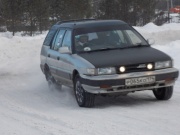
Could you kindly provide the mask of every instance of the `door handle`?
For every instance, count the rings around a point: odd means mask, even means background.
[[[50,57],[50,54],[48,54],[48,57]]]
[[[57,60],[60,60],[60,57],[57,57]]]

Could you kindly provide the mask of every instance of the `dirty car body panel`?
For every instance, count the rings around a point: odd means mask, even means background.
[[[41,51],[41,62],[40,67],[45,75],[50,72],[55,81],[63,85],[75,88],[75,82],[77,74],[78,74],[81,85],[85,92],[93,94],[103,94],[127,92],[131,92],[143,90],[152,90],[166,87],[173,86],[179,75],[179,71],[173,67],[173,62],[172,58],[163,52],[152,47],[148,43],[137,31],[123,21],[117,20],[77,20],[75,21],[59,22],[51,28],[43,44]],[[81,37],[88,37],[88,41],[80,41]]]

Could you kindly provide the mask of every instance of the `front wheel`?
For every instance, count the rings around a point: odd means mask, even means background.
[[[95,95],[87,92],[84,90],[81,84],[79,75],[77,75],[74,82],[74,88],[76,100],[79,106],[82,107],[90,107],[94,106]]]
[[[167,100],[171,98],[173,94],[173,86],[168,86],[170,87],[157,88],[159,89],[153,90],[153,92],[155,96],[158,100]]]

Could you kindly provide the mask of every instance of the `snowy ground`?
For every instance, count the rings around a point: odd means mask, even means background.
[[[154,97],[151,91],[138,92],[124,97],[113,98],[111,97],[98,97],[95,102],[96,106],[93,108],[79,108],[74,98],[73,91],[69,88],[65,87],[61,90],[49,91],[47,84],[39,66],[40,60],[40,49],[45,35],[33,37],[24,37],[16,36],[12,38],[9,33],[0,33],[0,114],[0,135],[179,135],[180,133],[180,83],[180,79],[178,79],[175,88],[174,94],[172,99],[168,101],[157,101]],[[173,57],[176,66],[180,71],[180,24],[169,24],[159,27],[156,26],[151,23],[141,28],[137,27],[134,27],[147,38],[154,38],[157,44],[153,46],[167,53]]]

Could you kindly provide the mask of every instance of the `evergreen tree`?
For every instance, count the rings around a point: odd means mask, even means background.
[[[30,35],[33,35],[33,31],[41,31],[46,30],[52,25],[58,21],[73,19],[78,19],[89,18],[93,17],[103,19],[119,19],[127,22],[132,25],[143,25],[149,22],[153,19],[155,11],[155,7],[158,1],[163,1],[161,0],[104,0],[50,0],[52,1],[46,0],[0,0],[0,19],[6,20],[6,24],[8,28],[8,30],[13,31],[13,35],[17,31],[30,31]]]
[[[54,21],[61,20],[77,19],[82,18],[87,18],[91,16],[91,0],[75,0],[77,1],[71,0],[52,0],[50,6],[50,14],[52,15],[50,15],[53,20],[54,18]]]
[[[105,19],[119,19],[129,23],[129,24],[136,25],[141,19],[143,24],[144,24],[148,22],[153,18],[155,11],[155,6],[157,2],[157,0],[140,0],[142,1],[136,0],[110,0],[103,0],[100,2],[100,6],[99,10],[100,10],[98,14],[98,18]]]
[[[38,29],[42,34],[42,31],[47,29],[49,24],[49,8],[50,8],[47,0],[35,0],[35,4],[36,8],[35,7],[34,14],[37,22],[36,24],[38,28]]]
[[[23,10],[24,11],[23,14],[24,22],[26,29],[24,30],[29,31],[30,31],[30,35],[32,36],[33,35],[33,31],[40,31],[42,33],[43,30],[47,30],[48,29],[49,21],[49,4],[47,0],[24,0],[23,7],[24,7]]]
[[[5,17],[6,23],[9,27],[7,28],[13,32],[13,36],[17,30],[18,32],[17,26],[21,23],[22,7],[23,3],[22,5],[22,0],[1,0],[3,13],[3,15],[4,19]]]

